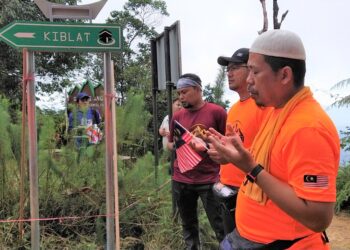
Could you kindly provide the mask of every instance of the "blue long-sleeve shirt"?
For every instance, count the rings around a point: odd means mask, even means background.
[[[68,116],[69,123],[68,130],[70,130],[76,126],[85,126],[89,124],[97,124],[97,125],[101,123],[101,117],[99,112],[97,111],[99,110],[95,110],[90,107],[89,107],[86,112],[85,116],[84,117],[84,112],[80,110],[77,110],[76,115],[76,120],[74,117],[74,112],[70,112],[68,115]],[[85,121],[83,121],[82,123],[83,117]]]

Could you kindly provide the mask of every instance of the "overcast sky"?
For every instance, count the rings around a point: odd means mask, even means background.
[[[235,50],[241,47],[249,47],[257,36],[257,31],[261,29],[263,24],[262,10],[260,0],[217,0],[213,1],[193,0],[167,0],[167,9],[170,16],[163,19],[157,30],[160,34],[164,30],[164,26],[169,26],[178,20],[180,21],[181,39],[182,73],[192,72],[197,74],[201,77],[204,84],[214,83],[219,67],[217,63],[217,57],[221,55],[231,56]],[[324,107],[332,102],[327,93],[332,85],[344,79],[350,78],[350,65],[349,61],[350,55],[350,31],[349,27],[350,21],[350,0],[278,0],[280,9],[279,18],[286,10],[290,10],[281,28],[293,31],[300,35],[305,47],[307,56],[307,64],[306,85],[311,86],[317,97]],[[104,7],[94,22],[104,22],[112,10],[121,10],[126,0],[109,0]],[[272,0],[266,0],[269,20],[269,29],[272,29]],[[227,87],[228,98],[237,100],[237,95],[230,92]],[[98,0],[83,0],[81,4],[95,2]]]
[[[231,56],[236,49],[243,47],[249,47],[257,36],[257,31],[261,29],[263,24],[262,10],[260,0],[166,0],[169,16],[160,20],[160,26],[156,29],[160,33],[164,31],[164,26],[170,26],[176,21],[180,21],[181,41],[182,73],[192,72],[200,76],[204,84],[214,83],[219,69],[217,62],[218,55]],[[295,32],[300,36],[305,46],[307,71],[306,78],[306,85],[311,87],[316,98],[326,110],[339,130],[344,130],[349,124],[350,108],[330,108],[329,106],[334,100],[330,95],[330,88],[335,84],[350,77],[350,65],[349,61],[350,55],[350,31],[349,27],[350,21],[350,0],[278,0],[280,9],[279,18],[286,10],[290,10],[282,25],[282,29],[287,29]],[[94,22],[103,24],[113,10],[121,10],[127,0],[108,0]],[[47,97],[36,103],[46,108],[61,106],[59,99],[65,99],[56,95],[53,100]],[[269,29],[272,29],[272,0],[266,0],[269,20]],[[238,100],[238,96],[226,87],[226,97],[232,103]],[[338,94],[342,96],[350,91],[350,86],[344,90],[333,91],[332,94]],[[350,155],[342,150],[341,155],[342,162],[350,159]],[[96,2],[99,0],[82,0],[81,5]]]
[[[181,43],[182,73],[192,72],[200,76],[204,84],[214,83],[219,69],[217,62],[218,55],[231,56],[236,49],[243,47],[249,47],[257,36],[257,31],[261,29],[263,24],[262,10],[260,0],[165,0],[170,16],[162,19],[157,30],[160,33],[164,31],[164,27],[172,25],[176,21],[180,21],[181,33]],[[305,46],[307,71],[306,76],[306,85],[311,87],[317,100],[321,103],[337,126],[338,130],[344,130],[349,123],[350,108],[330,108],[329,106],[334,100],[330,95],[330,88],[335,84],[350,77],[350,27],[350,0],[278,0],[280,9],[279,18],[286,10],[290,10],[282,25],[282,29],[287,29],[295,32],[300,36]],[[108,0],[94,22],[103,24],[113,10],[121,10],[127,0]],[[45,97],[36,104],[46,108],[56,108],[63,105],[63,95],[50,97]],[[272,0],[266,0],[269,20],[269,29],[272,29]],[[238,96],[226,87],[225,91],[227,99],[232,103],[238,100]],[[343,96],[350,92],[350,86],[346,89],[332,91],[332,95],[336,94]],[[81,5],[95,2],[99,0],[82,0]],[[350,160],[350,155],[342,157]]]

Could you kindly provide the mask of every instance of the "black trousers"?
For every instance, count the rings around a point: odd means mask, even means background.
[[[236,206],[237,194],[228,198],[222,198],[218,201],[220,201],[220,203],[221,214],[223,222],[224,234],[226,235],[231,232],[236,228],[235,215]]]
[[[312,234],[303,237],[297,238],[293,240],[276,240],[272,242],[267,244],[263,244],[251,241],[242,237],[237,230],[238,229],[234,229],[231,233],[229,233],[221,243],[220,246],[220,250],[281,250],[288,249],[295,243],[309,236],[314,235]],[[324,242],[325,244],[329,242],[325,230],[320,236]]]
[[[266,249],[264,244],[262,244],[255,242],[250,241],[240,236],[240,235],[236,229],[235,229],[230,233],[229,233],[221,243],[220,246],[220,250],[255,250]]]
[[[223,228],[222,219],[220,215],[220,206],[217,200],[214,196],[212,189],[213,184],[189,184],[173,181],[174,195],[182,222],[184,240],[186,245],[186,249],[197,250],[195,249],[200,249],[199,226],[198,218],[197,207],[198,198],[200,198],[203,204],[206,214],[211,226],[215,233],[218,242],[222,241],[224,237],[224,233]]]

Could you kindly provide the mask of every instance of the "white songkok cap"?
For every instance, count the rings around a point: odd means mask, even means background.
[[[305,50],[302,42],[299,36],[291,31],[285,30],[275,29],[277,30],[270,30],[263,33],[255,39],[250,49],[250,52],[256,53],[269,56],[288,58],[293,59],[304,60],[306,59]]]

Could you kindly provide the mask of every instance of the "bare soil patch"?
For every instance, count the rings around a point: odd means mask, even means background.
[[[331,247],[332,250],[349,250],[350,248],[350,213],[343,212],[334,216],[332,222],[330,226],[326,231],[330,241]]]

